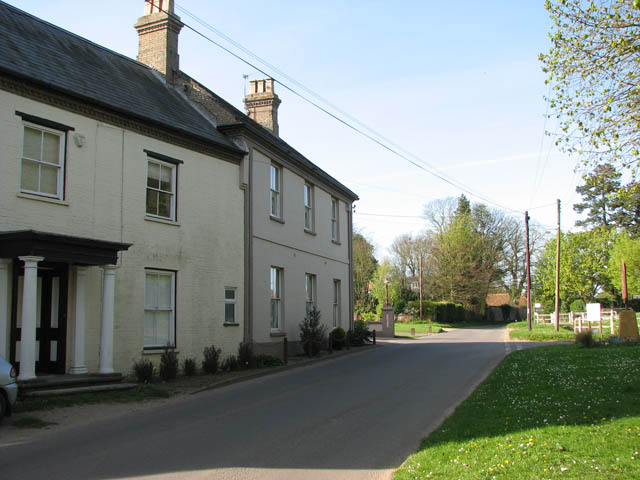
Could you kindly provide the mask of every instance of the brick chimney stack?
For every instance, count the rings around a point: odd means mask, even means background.
[[[278,108],[281,101],[274,91],[274,81],[271,77],[266,79],[250,81],[250,92],[245,97],[244,101],[246,110],[249,117],[257,122],[264,127],[270,130],[277,136],[279,136],[278,116]]]
[[[183,25],[179,17],[174,14],[174,0],[145,0],[145,14],[134,26],[138,32],[139,38],[139,51],[137,60],[157,70],[164,75],[169,83],[174,83],[174,72],[179,71],[178,37]]]

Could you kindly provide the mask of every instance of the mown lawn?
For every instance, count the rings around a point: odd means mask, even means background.
[[[623,479],[640,478],[640,353],[640,346],[608,345],[588,349],[572,345],[556,345],[519,351],[509,356],[469,398],[458,407],[453,415],[438,429],[422,442],[418,452],[410,457],[395,474],[394,480],[439,479],[541,479],[553,478],[576,479],[594,478]]]
[[[395,322],[395,334],[409,333],[411,332],[411,328],[415,328],[415,334],[422,334],[429,333],[429,325],[432,329],[432,333],[439,333],[442,331],[442,327],[438,324],[434,323],[413,323]]]
[[[575,338],[575,333],[571,327],[561,326],[558,332],[555,331],[555,327],[551,325],[532,324],[532,331],[528,330],[528,321],[521,321],[508,324],[510,339],[515,340],[548,341],[560,340],[565,341],[573,341]],[[597,337],[597,333],[593,336]]]

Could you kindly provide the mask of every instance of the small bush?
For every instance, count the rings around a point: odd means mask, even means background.
[[[271,367],[275,367],[283,365],[283,363],[281,359],[277,357],[270,355],[260,354],[255,357],[256,367],[258,368]]]
[[[369,341],[372,334],[368,329],[367,324],[363,321],[355,321],[354,324],[353,330],[349,330],[347,334],[347,340],[351,345],[358,346],[364,345],[365,343]]]
[[[153,363],[149,360],[144,359],[140,359],[134,363],[133,371],[138,383],[147,383],[152,380],[153,375],[154,367]]]
[[[176,378],[177,376],[179,362],[178,361],[177,355],[172,348],[166,347],[160,359],[159,373],[161,378],[165,381],[168,381]]]
[[[238,349],[238,354],[237,358],[238,364],[240,369],[244,369],[255,368],[255,359],[253,351],[253,344],[250,342],[240,342]]]
[[[188,357],[184,359],[183,364],[183,371],[185,376],[191,376],[195,375],[197,369],[196,362],[192,357]]]
[[[300,328],[300,339],[305,353],[309,356],[316,356],[320,351],[322,347],[327,341],[326,330],[326,326],[320,324],[320,311],[313,307],[299,326]]]
[[[230,355],[226,358],[225,358],[221,364],[220,369],[223,371],[235,371],[240,369],[240,366],[236,356],[234,355]]]
[[[331,344],[331,348],[337,350],[341,350],[346,344],[346,332],[341,327],[337,327],[331,331],[329,335]]]
[[[219,358],[221,351],[220,349],[216,349],[214,345],[205,348],[203,352],[204,358],[202,362],[202,368],[204,372],[210,374],[214,374],[217,372],[219,365]]]
[[[570,307],[570,311],[573,312],[585,312],[586,310],[586,306],[584,301],[579,299],[578,299],[571,302]]]
[[[589,348],[594,347],[596,343],[591,329],[581,332],[577,333],[575,339],[575,343],[584,348]]]
[[[372,312],[367,312],[363,314],[362,315],[362,320],[366,322],[370,322],[377,321],[378,318],[376,314]]]

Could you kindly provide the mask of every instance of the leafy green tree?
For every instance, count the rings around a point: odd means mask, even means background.
[[[607,272],[613,286],[620,292],[622,291],[622,284],[621,263],[623,259],[626,265],[628,292],[630,296],[634,294],[640,294],[640,238],[632,238],[627,232],[622,232],[616,238],[612,247],[610,263]]]
[[[560,295],[561,303],[567,307],[575,300],[581,300],[585,303],[590,303],[600,294],[614,295],[615,291],[607,272],[611,250],[612,242],[615,236],[615,231],[598,228],[590,231],[562,234],[561,239]],[[557,241],[554,237],[546,243],[540,260],[536,266],[535,281],[537,298],[543,302],[547,309],[552,309],[555,301],[555,279]]]
[[[386,291],[385,280],[389,279],[389,300],[391,305],[395,305],[402,296],[402,276],[398,270],[388,259],[384,259],[377,267],[373,279],[373,285],[372,294],[377,302],[377,311],[379,315],[386,302]]]
[[[640,183],[633,181],[624,186],[617,192],[616,201],[618,208],[614,213],[614,220],[617,226],[625,230],[629,234],[634,237],[640,237]]]
[[[618,196],[621,186],[620,181],[621,173],[615,169],[613,165],[609,163],[596,165],[592,173],[583,175],[584,184],[577,187],[575,191],[582,196],[582,201],[573,205],[574,210],[580,214],[587,212],[586,218],[576,221],[576,226],[587,227],[610,227],[616,219],[617,211],[621,205],[618,200]]]
[[[640,156],[640,112],[639,108],[640,60],[640,49],[637,42],[640,37],[640,13],[629,0],[594,1],[574,0],[546,0],[545,7],[550,14],[553,24],[550,34],[551,47],[548,53],[539,56],[553,89],[549,103],[559,120],[559,135],[557,142],[566,152],[578,152],[586,162],[595,164],[608,163],[636,167]]]
[[[378,263],[374,255],[375,248],[362,234],[355,232],[353,235],[353,273],[354,295],[354,304],[356,312],[362,313],[372,311],[374,307],[372,298],[369,294],[369,284],[372,280]]]

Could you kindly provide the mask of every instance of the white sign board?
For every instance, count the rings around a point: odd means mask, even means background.
[[[587,315],[587,320],[590,322],[597,322],[601,320],[601,305],[598,303],[591,303],[593,304],[588,304],[586,305]]]

